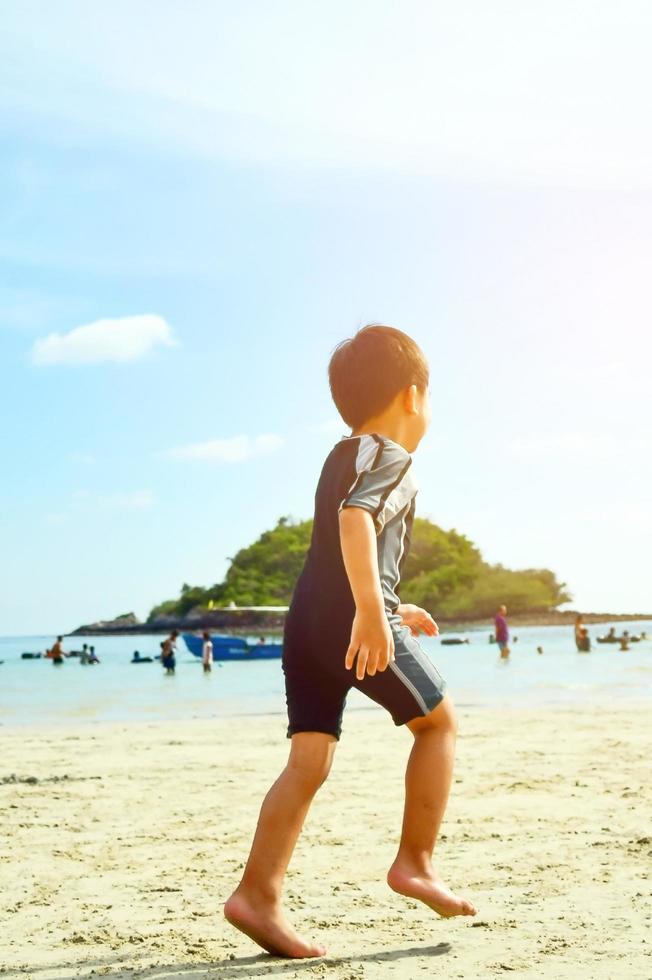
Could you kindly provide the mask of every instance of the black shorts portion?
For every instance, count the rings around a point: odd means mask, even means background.
[[[343,712],[348,691],[354,686],[388,711],[397,726],[427,714],[442,701],[445,691],[445,682],[417,641],[405,627],[392,627],[395,646],[395,659],[384,671],[359,681],[355,675],[355,662],[352,670],[347,670],[344,661],[349,642],[352,617],[318,626],[291,612],[286,622],[283,662],[289,723],[288,737],[300,732],[322,732],[340,738]]]

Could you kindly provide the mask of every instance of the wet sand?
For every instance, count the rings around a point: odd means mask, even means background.
[[[262,796],[287,756],[282,717],[124,725],[78,726],[60,730],[3,730],[0,795],[3,838],[9,843],[0,850],[2,924],[1,975],[51,980],[93,976],[163,980],[234,979],[264,976],[291,978],[412,978],[431,975],[478,980],[512,974],[521,978],[652,978],[652,716],[649,709],[462,711],[456,776],[440,847],[439,864],[446,881],[478,904],[478,918],[446,921],[389,891],[383,880],[395,849],[401,814],[403,769],[411,739],[379,712],[348,712],[332,775],[317,799],[288,879],[287,904],[300,931],[329,947],[326,960],[292,962],[270,958],[223,921],[220,906],[239,877]]]

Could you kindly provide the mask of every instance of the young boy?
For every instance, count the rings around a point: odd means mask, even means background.
[[[313,797],[329,773],[340,732],[346,693],[354,686],[389,711],[396,725],[406,724],[415,738],[407,767],[404,817],[398,852],[386,878],[393,891],[420,900],[442,916],[475,915],[475,907],[451,892],[437,875],[430,862],[451,785],[456,729],[454,710],[439,674],[414,638],[421,632],[433,636],[439,631],[428,613],[414,605],[401,605],[397,593],[401,570],[408,552],[416,491],[410,460],[430,424],[427,361],[415,341],[396,329],[370,325],[336,348],[329,365],[330,387],[336,406],[353,433],[334,446],[323,467],[316,494],[314,523],[310,550],[296,587],[286,622],[283,657],[291,743],[288,765],[264,799],[250,855],[240,884],[224,906],[227,920],[271,953],[291,957],[324,956],[325,947],[302,939],[286,921],[281,905],[282,881]]]

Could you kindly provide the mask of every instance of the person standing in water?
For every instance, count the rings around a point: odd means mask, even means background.
[[[63,638],[62,636],[58,636],[50,651],[48,651],[48,655],[52,660],[53,663],[58,665],[63,664],[65,656],[67,656],[63,650],[62,646]]]
[[[161,661],[162,665],[165,669],[167,674],[174,674],[176,665],[175,653],[176,647],[176,641],[179,635],[177,630],[173,630],[167,639],[161,645]]]
[[[202,659],[203,669],[204,673],[208,673],[212,671],[213,655],[213,646],[210,634],[207,630],[203,632]]]
[[[507,659],[510,653],[509,642],[509,631],[506,618],[507,614],[507,609],[505,605],[501,605],[499,608],[494,620],[496,641],[500,650],[500,655],[502,659]]]
[[[62,636],[58,636],[50,651],[49,650],[47,655],[52,659],[53,664],[61,665],[64,661],[64,659],[67,655],[63,650],[62,646],[63,638]]]

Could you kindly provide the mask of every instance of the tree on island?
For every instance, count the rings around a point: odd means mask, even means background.
[[[552,611],[570,600],[565,583],[560,583],[553,572],[547,569],[512,570],[484,562],[478,548],[465,536],[454,530],[446,531],[427,519],[417,518],[414,522],[410,553],[402,573],[401,594],[402,601],[418,603],[442,619],[472,620],[490,617],[500,603],[506,603],[511,613],[538,613]],[[222,582],[207,588],[183,584],[179,599],[165,601],[151,610],[149,621],[165,616],[182,618],[194,609],[205,609],[211,606],[281,605],[288,604],[309,547],[312,525],[312,520],[298,522],[283,516],[274,528],[265,532],[253,543],[237,552]]]

